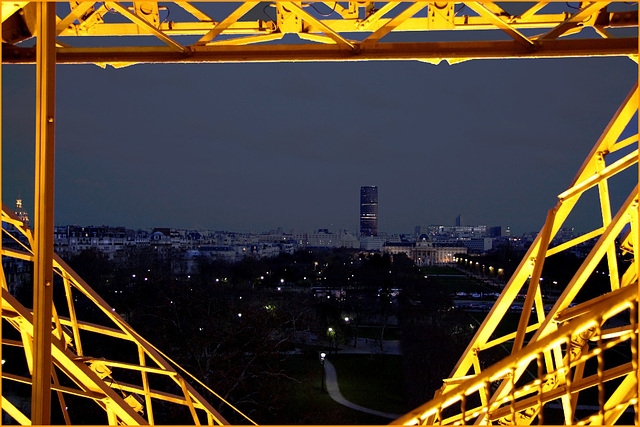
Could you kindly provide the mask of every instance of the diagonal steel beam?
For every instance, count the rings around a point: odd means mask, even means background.
[[[256,35],[252,36],[240,37],[230,39],[226,39],[217,41],[212,41],[207,45],[211,47],[216,46],[241,46],[270,41],[281,39],[285,35],[282,33],[271,33],[273,34]]]
[[[525,338],[525,334],[532,310],[535,296],[539,288],[540,280],[549,243],[551,239],[551,234],[553,227],[557,208],[549,210],[546,221],[540,234],[541,238],[539,249],[535,256],[535,262],[524,304],[521,313],[516,335],[514,340],[512,352],[516,352],[522,348]]]
[[[321,21],[314,17],[299,6],[292,2],[284,2],[285,6],[291,10],[292,14],[293,13],[302,19],[319,27],[321,31],[333,40],[339,45],[352,49],[356,49],[357,46],[352,42],[344,38],[336,32],[330,28]]]
[[[564,33],[577,26],[608,5],[611,1],[603,1],[599,2],[591,2],[560,24],[545,34],[539,37],[539,40],[548,40],[558,38]]]
[[[518,43],[528,48],[534,48],[534,42],[529,39],[508,23],[506,22],[489,9],[487,5],[480,2],[464,2],[465,5],[480,15],[486,18],[493,24],[511,36]]]
[[[368,46],[374,44],[383,37],[407,20],[415,15],[420,10],[427,6],[428,2],[415,2],[410,6],[373,33],[364,40],[363,44]]]
[[[391,1],[385,3],[381,8],[374,13],[358,24],[358,29],[366,29],[377,22],[387,13],[402,2],[396,1]]]
[[[146,20],[122,5],[118,2],[108,2],[107,4],[124,16],[126,17],[143,29],[155,36],[167,44],[171,48],[184,52],[188,52],[188,49],[180,44],[152,25]]]
[[[59,35],[63,31],[77,19],[79,18],[92,7],[94,6],[93,2],[81,2],[73,9],[70,12],[66,17],[59,21],[56,25],[56,35]]]
[[[529,9],[520,15],[519,18],[522,20],[527,20],[534,16],[537,12],[544,8],[549,2],[547,1],[539,1]]]
[[[190,2],[179,1],[174,3],[176,3],[176,4],[195,17],[201,21],[213,21],[212,18],[211,18],[199,9],[189,3]]]
[[[591,176],[575,185],[559,195],[558,198],[561,202],[567,200],[580,194],[612,176],[629,167],[638,161],[639,150],[634,150],[633,152],[624,157],[601,170],[595,173]]]
[[[245,2],[212,29],[194,44],[197,46],[205,45],[216,37],[243,16],[254,7],[255,7],[258,2]]]

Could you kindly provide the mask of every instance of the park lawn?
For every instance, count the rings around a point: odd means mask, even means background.
[[[441,276],[437,277],[433,276],[434,280],[437,280],[442,288],[450,293],[459,292],[464,292],[468,293],[475,292],[482,293],[492,292],[496,292],[500,291],[468,277],[446,277]]]
[[[435,274],[452,275],[456,275],[463,274],[458,270],[449,266],[424,266],[426,267],[421,267],[421,271],[427,274]]]
[[[301,425],[379,425],[388,424],[391,420],[350,409],[332,400],[326,391],[321,389],[322,367],[316,354],[311,355],[294,355],[285,362],[283,373],[292,379],[288,384],[285,396],[272,420],[254,420],[260,424]]]
[[[361,338],[376,339],[380,339],[382,328],[379,326],[364,326],[360,325],[362,326],[358,326],[358,337]],[[384,340],[400,340],[400,328],[395,326],[386,326],[384,333]]]
[[[427,267],[422,267],[421,271],[427,276],[430,276],[431,279],[437,281],[442,288],[448,292],[452,293],[457,292],[495,292],[499,290],[471,278],[467,276],[462,272],[450,266],[429,266]]]
[[[404,383],[402,357],[397,355],[344,354],[330,355],[329,359],[336,369],[340,392],[348,400],[358,405],[371,409],[400,415],[406,413],[409,409],[404,390]]]

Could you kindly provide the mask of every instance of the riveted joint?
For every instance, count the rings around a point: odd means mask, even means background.
[[[531,44],[528,46],[528,50],[533,52],[538,51],[542,48],[542,44],[540,40],[533,40]]]
[[[601,150],[603,151],[598,151],[596,154],[597,159],[599,160],[603,160],[609,153],[609,151],[607,150]]]
[[[196,51],[195,47],[193,46],[184,46],[184,48],[182,51],[182,55],[185,57],[189,57],[194,55]]]

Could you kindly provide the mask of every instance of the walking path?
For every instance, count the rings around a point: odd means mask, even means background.
[[[344,398],[344,396],[340,393],[338,384],[336,371],[335,368],[329,360],[325,359],[324,364],[327,392],[332,399],[338,403],[355,410],[390,419],[396,419],[400,417],[400,414],[387,413],[366,408],[351,402]]]

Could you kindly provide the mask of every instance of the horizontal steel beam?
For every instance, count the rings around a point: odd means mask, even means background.
[[[601,56],[629,56],[638,55],[638,37],[628,38],[596,39],[562,39],[536,42],[534,49],[528,49],[513,41],[433,42],[407,43],[381,43],[371,46],[348,49],[335,45],[308,44],[288,45],[203,46],[191,47],[188,53],[178,52],[168,47],[146,47],[58,48],[56,58],[58,64],[82,64],[89,63],[121,65],[140,63],[213,63],[236,62],[288,62],[398,60],[415,60],[431,62],[446,60],[533,58],[590,57]],[[5,45],[2,53],[3,63],[36,63],[35,50],[31,48],[23,48]]]

